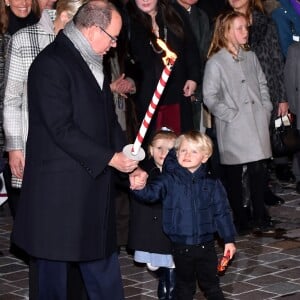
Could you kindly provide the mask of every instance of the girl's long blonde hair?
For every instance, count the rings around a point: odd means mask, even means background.
[[[229,48],[228,49],[229,42],[226,36],[230,29],[233,23],[234,19],[241,17],[245,18],[248,22],[248,19],[245,14],[235,11],[229,11],[219,15],[216,20],[212,41],[209,48],[207,57],[209,58],[223,48],[225,48],[230,52],[231,52]],[[241,45],[241,47],[245,50],[249,50],[249,46],[247,45]]]

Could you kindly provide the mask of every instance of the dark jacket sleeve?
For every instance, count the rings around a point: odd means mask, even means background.
[[[233,243],[235,240],[236,231],[233,222],[228,201],[227,196],[225,189],[220,181],[216,179],[213,201],[214,205],[213,205],[215,225],[218,233],[225,243]]]
[[[163,199],[166,193],[166,185],[165,176],[161,174],[156,177],[156,178],[152,180],[148,183],[147,184],[144,189],[140,190],[134,190],[133,193],[136,197],[137,200],[142,202],[151,203],[157,202]]]

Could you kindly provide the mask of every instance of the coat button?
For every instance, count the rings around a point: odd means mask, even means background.
[[[244,83],[245,82],[244,78],[242,81],[241,79],[241,83]]]
[[[153,220],[157,220],[158,218],[159,217],[155,216],[154,215]]]

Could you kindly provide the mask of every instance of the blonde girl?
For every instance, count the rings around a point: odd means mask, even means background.
[[[267,171],[266,160],[272,156],[271,151],[269,129],[269,124],[272,108],[269,94],[266,79],[259,62],[254,52],[250,51],[247,43],[248,39],[248,29],[249,21],[245,14],[236,11],[232,11],[220,15],[217,19],[214,34],[208,55],[209,59],[206,66],[203,86],[204,102],[215,118],[216,129],[221,163],[224,167],[224,183],[226,187],[230,203],[233,211],[235,224],[240,234],[247,233],[250,229],[256,232],[264,232],[270,230],[269,226],[265,223],[266,215],[264,204],[264,193],[267,183]],[[252,205],[253,209],[251,218],[248,217],[243,207],[242,198],[242,172],[245,165],[248,171]]]
[[[131,209],[129,240],[129,247],[135,250],[134,261],[141,263],[146,263],[149,269],[156,272],[159,278],[157,293],[158,299],[174,299],[175,276],[173,259],[171,253],[171,245],[170,241],[163,231],[162,226],[162,207],[161,203],[149,204],[139,202],[133,198]],[[174,132],[165,128],[155,133],[148,148],[149,159],[142,167],[148,172],[149,176],[148,180],[151,180],[159,175],[162,170],[164,160],[170,150],[174,147],[176,136]]]

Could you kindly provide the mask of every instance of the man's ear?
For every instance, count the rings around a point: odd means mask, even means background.
[[[95,38],[96,28],[97,30],[96,26],[92,26],[90,27],[84,28],[82,31],[83,34],[89,42],[93,42]]]

